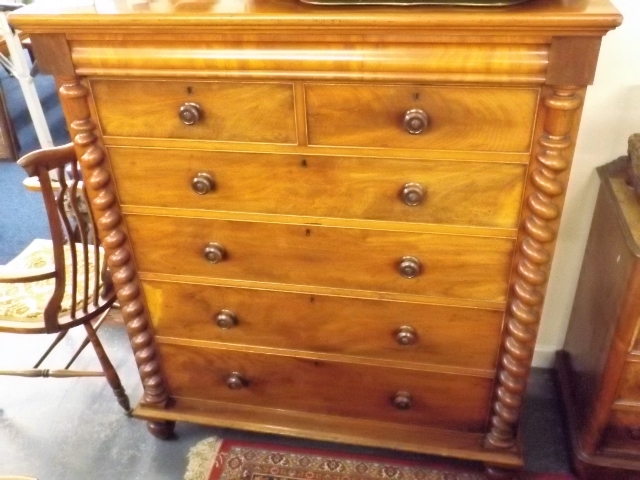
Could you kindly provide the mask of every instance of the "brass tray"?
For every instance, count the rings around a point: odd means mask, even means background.
[[[526,2],[527,0],[299,0],[305,3],[319,5],[348,5],[352,6],[369,5],[411,6],[418,5],[456,6],[471,7],[502,7]]]

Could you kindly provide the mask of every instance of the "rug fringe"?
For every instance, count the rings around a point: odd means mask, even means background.
[[[217,458],[218,452],[222,444],[223,439],[216,437],[210,437],[199,442],[191,448],[188,454],[188,464],[186,473],[183,480],[208,480],[211,471]]]

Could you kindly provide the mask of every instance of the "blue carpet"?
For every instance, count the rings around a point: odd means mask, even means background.
[[[27,174],[12,161],[0,159],[0,264],[4,264],[13,258],[35,238],[51,238],[41,197],[38,193],[28,192],[21,183]],[[0,81],[5,97],[10,116],[20,142],[20,156],[40,147],[23,97],[17,80],[9,76],[4,70],[0,69]],[[36,86],[55,145],[61,145],[70,141],[52,77],[39,75],[35,79]]]

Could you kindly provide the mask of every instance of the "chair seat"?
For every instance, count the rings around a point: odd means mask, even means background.
[[[23,283],[0,283],[0,324],[7,326],[18,326],[22,328],[40,328],[44,327],[43,314],[44,310],[53,292],[56,280],[52,279]],[[18,271],[23,272],[31,270],[54,269],[53,250],[53,244],[52,240],[36,239],[16,257],[4,266],[0,266],[1,271]],[[71,287],[72,282],[66,282],[66,287],[61,306],[60,316],[63,317],[71,311],[72,296]],[[71,259],[71,249],[69,245],[65,245],[65,270],[67,278],[71,278],[72,274]],[[84,275],[78,275],[77,287],[78,291],[77,298],[81,300],[85,282]],[[76,250],[78,258],[78,270],[83,273],[84,267],[81,245],[77,245]],[[93,249],[89,251],[89,278],[93,278],[95,266],[93,256]],[[80,309],[82,301],[80,301],[75,305]],[[94,286],[90,285],[90,292]]]

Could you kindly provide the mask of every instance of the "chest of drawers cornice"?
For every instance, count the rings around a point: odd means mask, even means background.
[[[290,1],[154,1],[130,11],[124,2],[98,2],[96,7],[29,6],[10,16],[13,25],[29,33],[42,72],[54,74],[105,248],[145,392],[135,412],[157,436],[170,436],[175,420],[442,455],[484,462],[493,476],[522,464],[517,425],[528,374],[586,86],[592,82],[602,35],[620,23],[620,15],[604,0],[534,0],[508,8],[323,8]]]

